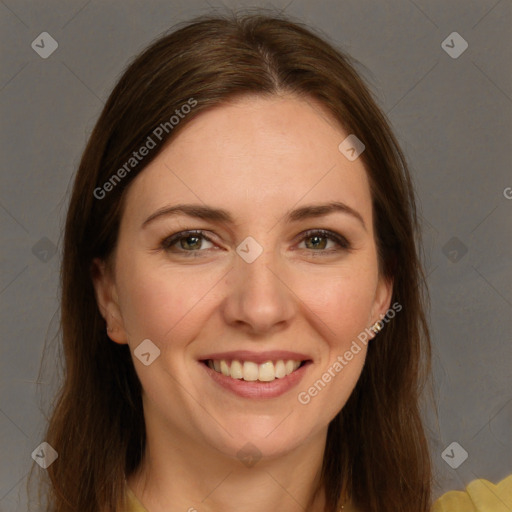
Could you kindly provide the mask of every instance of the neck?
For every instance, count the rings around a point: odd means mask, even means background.
[[[272,458],[263,457],[252,465],[245,465],[239,460],[225,456],[213,447],[199,443],[183,432],[174,432],[147,424],[147,442],[144,458],[138,470],[127,478],[127,483],[148,512],[213,512],[235,510],[239,512],[267,512],[271,510],[285,510],[289,512],[323,512],[325,505],[324,494],[320,480],[320,476],[327,432],[323,431],[286,453]]]

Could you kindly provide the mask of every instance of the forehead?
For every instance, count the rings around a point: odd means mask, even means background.
[[[142,212],[183,201],[202,202],[221,207],[229,205],[243,216],[267,211],[276,213],[279,208],[287,209],[302,202],[341,200],[359,210],[364,217],[371,217],[371,201],[366,171],[360,158],[350,162],[338,149],[339,144],[349,135],[326,110],[313,100],[289,96],[250,96],[241,98],[202,112],[187,124],[182,130],[135,179],[128,190],[127,209]]]

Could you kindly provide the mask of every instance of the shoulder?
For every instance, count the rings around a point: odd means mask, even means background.
[[[484,479],[478,479],[473,481],[467,486],[465,491],[451,491],[445,494],[436,500],[430,512],[509,512],[512,508],[512,475],[510,475],[496,485]]]

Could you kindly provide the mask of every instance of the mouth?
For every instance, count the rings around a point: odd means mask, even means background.
[[[291,375],[302,367],[311,362],[310,360],[283,359],[269,360],[262,363],[258,363],[254,361],[232,359],[234,360],[220,359],[208,359],[200,361],[212,370],[234,380],[249,382],[258,382],[269,383],[279,379],[284,379]]]
[[[313,364],[313,360],[309,354],[286,350],[271,350],[259,352],[246,350],[236,350],[238,351],[219,352],[202,355],[198,360],[206,375],[214,385],[212,390],[214,393],[218,386],[226,391],[243,398],[256,399],[272,399],[285,395],[298,386],[308,370],[309,366]]]

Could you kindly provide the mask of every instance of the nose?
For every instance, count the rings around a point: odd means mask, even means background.
[[[283,329],[289,325],[297,310],[297,299],[290,286],[286,281],[286,272],[285,263],[281,261],[275,251],[264,249],[261,255],[250,264],[237,255],[234,263],[234,267],[228,274],[227,278],[228,282],[226,298],[223,302],[222,313],[226,322],[230,325],[245,329],[247,334],[269,334]]]

